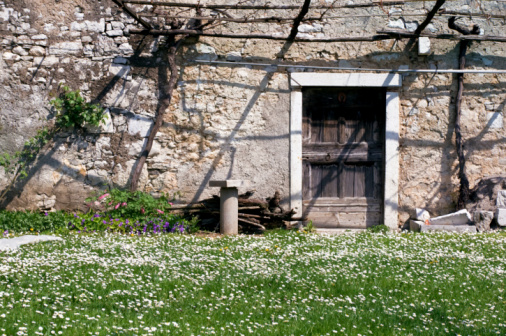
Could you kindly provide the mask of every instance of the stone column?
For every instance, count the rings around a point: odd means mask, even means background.
[[[220,190],[220,233],[228,235],[233,235],[238,234],[238,188],[226,188],[222,187]]]
[[[238,234],[238,187],[245,187],[249,185],[249,181],[235,180],[214,180],[209,183],[209,187],[220,187],[220,234],[233,235]]]

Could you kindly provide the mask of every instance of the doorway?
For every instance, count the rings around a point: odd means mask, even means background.
[[[345,74],[323,73],[291,73],[290,151],[290,205],[300,217],[307,215],[318,227],[337,228],[363,228],[382,223],[393,229],[397,228],[398,220],[399,136],[399,94],[393,90],[401,86],[401,76],[394,74],[379,74],[363,73]]]

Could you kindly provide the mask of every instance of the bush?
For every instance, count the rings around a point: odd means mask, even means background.
[[[7,233],[14,232],[22,232],[31,231],[35,232],[50,231],[57,231],[63,229],[67,226],[68,220],[70,218],[68,214],[62,211],[45,213],[42,214],[38,212],[12,211],[4,211],[0,211],[0,230],[3,232],[7,231]]]
[[[104,194],[88,199],[90,210],[85,213],[70,213],[62,211],[41,213],[35,212],[21,212],[0,211],[0,229],[6,233],[31,231],[36,232],[50,231],[63,233],[71,231],[84,232],[104,231],[131,234],[181,233],[186,232],[192,233],[198,230],[198,218],[194,217],[190,220],[169,212],[171,204],[165,195],[159,198],[155,198],[150,194],[139,191],[131,192],[114,189]]]

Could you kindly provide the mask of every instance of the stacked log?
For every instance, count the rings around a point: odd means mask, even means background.
[[[294,209],[287,211],[280,204],[280,194],[277,190],[273,197],[266,200],[251,198],[255,191],[249,191],[244,194],[239,195],[238,202],[238,218],[239,232],[244,233],[261,233],[268,229],[279,228],[285,228],[289,226],[289,222],[304,219],[292,217],[295,213]],[[200,225],[202,230],[219,232],[220,210],[220,197],[214,194],[211,198],[205,199],[199,202],[185,205],[173,205],[171,210],[183,214],[189,217],[198,216],[200,220]]]

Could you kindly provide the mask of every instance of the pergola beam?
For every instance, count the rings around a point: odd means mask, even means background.
[[[124,0],[123,3],[146,5],[150,5],[174,7],[192,8],[211,9],[225,9],[248,10],[277,10],[281,9],[286,10],[295,10],[300,8],[300,5],[240,5],[206,4],[184,3],[157,1],[135,0]],[[325,5],[311,6],[310,9],[328,9],[351,8],[371,7],[378,6],[384,6],[401,5],[407,2],[404,0],[392,0],[380,1],[376,0],[368,3],[358,4],[351,4],[332,6],[334,5]]]
[[[134,19],[146,29],[152,29],[152,26],[146,21],[140,17],[133,11],[127,6],[125,5],[125,1],[121,0],[112,0],[113,2],[121,8]]]
[[[483,41],[506,42],[506,37],[500,36],[490,36],[486,35],[480,36],[471,35],[437,34],[426,33],[416,34],[415,33],[401,30],[379,30],[377,35],[368,36],[316,38],[295,38],[294,42],[316,43],[325,42],[369,42],[381,40],[409,38],[422,36],[437,39],[453,40],[458,41],[462,40]],[[285,41],[289,38],[286,36],[278,36],[262,34],[232,34],[205,32],[196,30],[181,29],[167,30],[155,30],[131,29],[129,33],[134,34],[159,36],[162,35],[168,36],[175,35],[180,35],[203,36],[219,38],[244,39],[259,39]]]

